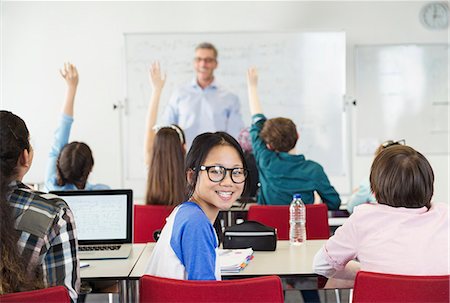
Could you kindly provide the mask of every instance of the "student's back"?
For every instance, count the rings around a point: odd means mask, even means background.
[[[379,204],[360,205],[343,225],[337,229],[335,233],[315,256],[313,267],[316,273],[329,277],[341,278],[352,281],[358,270],[371,271],[393,274],[418,275],[445,275],[450,274],[449,261],[449,219],[448,206],[444,204],[436,204],[432,203],[434,176],[431,166],[424,156],[410,147],[399,145],[384,149],[375,159],[372,165],[370,177],[371,188]]]
[[[183,130],[178,125],[159,126],[155,126],[160,99],[166,76],[161,74],[160,67],[158,62],[154,62],[151,67],[149,73],[152,90],[150,101],[147,113],[145,138],[144,145],[144,157],[148,169],[147,178],[147,188],[146,192],[145,203],[149,205],[177,205],[182,202],[184,198],[185,182],[185,174],[184,167],[186,140]]]
[[[259,177],[261,185],[258,201],[259,204],[278,205],[286,205],[290,203],[293,194],[299,193],[306,204],[314,203],[314,192],[317,192],[320,197],[330,210],[340,209],[340,197],[329,181],[321,165],[313,161],[305,159],[304,155],[295,155],[295,147],[298,140],[298,136],[296,127],[292,120],[285,118],[276,118],[267,120],[262,111],[257,92],[257,74],[255,69],[249,69],[248,75],[249,99],[252,117],[252,123],[250,134],[254,153],[259,172]]]
[[[343,227],[336,229],[335,236],[327,243],[326,248],[332,259],[336,261],[336,266],[345,265],[348,261],[357,258],[361,266],[361,270],[394,274],[417,275],[439,275],[450,274],[449,267],[449,226],[448,205],[440,203],[431,204],[429,211],[426,207],[418,208],[393,207],[381,204],[370,204],[358,206]],[[353,253],[348,253],[349,247],[353,247]],[[339,255],[346,255],[345,258],[335,258]],[[342,249],[342,245],[347,246]]]
[[[66,203],[57,196],[34,191],[21,182],[23,178],[30,168],[33,157],[33,149],[29,142],[29,133],[23,120],[10,112],[0,111],[0,162],[2,182],[8,179],[8,209],[5,205],[2,199],[2,212],[9,211],[13,218],[8,218],[8,213],[2,213],[2,219],[9,220],[15,222],[4,229],[2,224],[2,233],[19,236],[15,239],[20,255],[20,264],[16,264],[19,272],[21,265],[25,267],[27,277],[35,281],[31,288],[38,288],[45,285],[50,286],[62,285],[67,288],[72,301],[76,301],[80,285],[79,261],[77,253],[77,242],[74,217]],[[25,282],[17,287],[11,286],[7,288],[12,291],[30,290]],[[6,258],[5,253],[2,247],[2,258]]]

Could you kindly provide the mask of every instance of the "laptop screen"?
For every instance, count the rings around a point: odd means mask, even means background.
[[[51,192],[65,200],[74,214],[78,238],[79,245],[94,244],[132,243],[132,212],[133,208],[132,201],[132,190],[101,190],[89,191],[82,190],[78,191],[55,191]]]

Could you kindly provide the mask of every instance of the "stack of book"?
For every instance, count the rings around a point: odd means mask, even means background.
[[[253,257],[253,251],[251,247],[246,249],[219,249],[219,258],[221,273],[235,273],[239,272],[244,269]]]

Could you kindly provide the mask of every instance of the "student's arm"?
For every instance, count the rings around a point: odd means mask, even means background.
[[[74,116],[74,102],[78,83],[79,79],[77,70],[74,65],[69,63],[65,63],[63,69],[60,69],[61,76],[65,79],[67,86],[66,97],[63,108],[63,114],[72,117]]]
[[[257,91],[258,75],[256,68],[249,68],[247,74],[248,93],[249,101],[250,112],[252,116],[256,115],[257,114],[263,114],[263,113],[259,98]]]
[[[335,189],[331,184],[329,180],[322,167],[320,166],[316,176],[317,184],[317,191],[319,195],[323,202],[327,204],[329,210],[338,210],[340,206],[341,202],[339,195]]]
[[[354,207],[369,202],[374,202],[376,201],[372,193],[371,194],[370,184],[368,179],[367,179],[362,182],[361,183],[359,187],[354,191],[349,200],[347,203],[347,209],[350,214],[353,212]]]
[[[315,273],[328,277],[328,278],[333,277],[339,279],[354,279],[355,276],[360,267],[359,263],[355,261],[357,254],[357,246],[359,243],[354,222],[355,217],[351,216],[342,226],[337,229],[335,233],[315,255],[313,263],[313,269]]]
[[[153,129],[155,125],[157,119],[157,115],[159,106],[161,93],[166,79],[165,75],[161,75],[160,66],[159,62],[154,62],[151,66],[149,74],[150,83],[152,87],[152,92],[148,109],[146,121],[146,132],[144,144],[144,154],[145,162],[147,166],[150,164],[151,154],[156,133]]]
[[[274,152],[268,149],[264,141],[261,139],[260,134],[266,120],[266,117],[264,116],[257,91],[258,74],[256,68],[249,68],[247,74],[248,95],[250,111],[252,116],[252,124],[250,130],[250,134],[253,150],[253,151],[258,168],[266,166],[274,154]]]
[[[68,289],[71,302],[77,302],[78,293],[80,289],[80,278],[79,259],[77,253],[78,249],[76,235],[74,219],[73,213],[67,208],[62,208],[56,220],[58,220],[48,238],[50,246],[44,257],[43,270],[45,273],[48,286],[55,286],[60,285],[64,286]]]
[[[67,86],[66,95],[62,110],[63,114],[61,118],[60,123],[55,133],[54,141],[49,155],[49,160],[46,172],[45,180],[46,188],[49,190],[59,189],[56,187],[56,163],[59,155],[62,149],[68,142],[73,121],[74,111],[74,104],[77,87],[79,79],[77,70],[75,66],[69,63],[65,63],[63,68],[59,72],[66,82]]]
[[[218,245],[217,241],[215,237],[215,232],[213,227],[206,219],[202,221],[192,220],[187,224],[181,240],[182,254],[182,263],[184,264],[187,274],[187,280],[216,280],[215,271],[217,262],[220,262],[216,258],[216,249]]]

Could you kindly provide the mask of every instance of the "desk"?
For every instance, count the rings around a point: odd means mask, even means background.
[[[313,259],[317,251],[325,244],[326,240],[310,240],[299,246],[291,246],[288,241],[277,241],[277,250],[272,252],[260,251],[254,251],[254,257],[250,262],[245,269],[238,273],[227,273],[222,277],[239,277],[244,278],[250,276],[276,275],[281,276],[316,276],[312,268]],[[147,265],[154,247],[156,243],[147,243],[144,250],[129,276],[130,279],[138,279],[143,276]]]
[[[313,271],[312,267],[314,256],[324,244],[327,240],[310,240],[299,246],[291,246],[289,241],[277,241],[277,250],[273,252],[257,251],[254,252],[254,257],[249,263],[245,269],[238,273],[228,273],[222,277],[238,278],[251,277],[269,275],[277,275],[281,277],[290,277],[294,276],[299,277],[313,277],[317,276]]]
[[[253,259],[244,270],[238,273],[228,273],[222,276],[225,279],[245,278],[258,276],[271,275],[279,275],[282,279],[289,278],[295,278],[300,279],[308,277],[317,277],[312,268],[313,259],[316,253],[327,240],[310,240],[299,246],[291,246],[288,241],[277,241],[277,251],[271,252],[255,251]],[[128,259],[106,260],[87,260],[90,266],[81,269],[81,277],[83,281],[113,280],[119,280],[119,294],[120,302],[138,302],[139,280],[144,274],[151,256],[154,247],[156,243],[148,243],[146,244],[133,244],[132,253]]]
[[[293,278],[298,280],[310,277],[317,277],[312,268],[313,259],[316,253],[327,240],[310,240],[299,246],[291,246],[288,241],[278,241],[276,251],[272,252],[254,251],[254,257],[243,271],[236,273],[229,273],[222,275],[222,279],[232,279],[271,275],[277,275],[284,279]],[[147,243],[145,248],[129,277],[130,281],[135,280],[135,284],[134,288],[137,290],[138,281],[141,276],[143,276],[155,244],[156,243]],[[137,300],[138,294],[136,290],[134,295]]]
[[[91,260],[82,260],[90,265],[80,269],[81,279],[84,281],[107,281],[105,280],[119,281],[119,298],[120,302],[134,302],[131,297],[133,292],[128,293],[128,286],[132,289],[133,285],[128,282],[128,278],[144,250],[147,244],[133,244],[130,256],[126,259]]]

